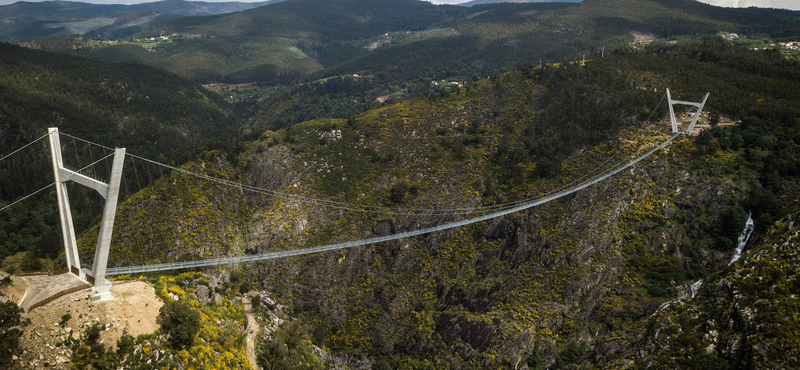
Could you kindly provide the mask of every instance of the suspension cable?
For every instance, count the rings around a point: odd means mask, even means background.
[[[26,148],[30,146],[49,135],[49,133],[38,138],[18,149],[7,155],[0,158],[0,161],[4,160],[13,155]]]
[[[678,137],[682,133],[677,133],[649,151],[629,162],[624,166],[576,186],[568,190],[555,194],[505,210],[485,215],[440,225],[389,235],[359,240],[298,249],[241,256],[214,258],[210,259],[165,263],[110,268],[106,270],[106,275],[116,275],[188,268],[212,266],[226,264],[257,261],[284,257],[295,256],[367,245],[421,235],[433,232],[456,228],[517,212],[543,204],[573,193],[595,184],[612,176],[631,166],[662,148]]]
[[[200,178],[227,186],[234,187],[254,193],[272,196],[287,200],[292,200],[337,209],[373,213],[416,216],[437,215],[450,215],[476,213],[482,213],[505,209],[534,200],[536,196],[495,205],[471,208],[427,209],[417,209],[354,204],[346,202],[333,201],[276,191],[244,184],[229,180],[219,178],[151,160],[131,153],[125,153],[131,157],[149,163],[172,170],[179,173]],[[557,193],[592,176],[593,174],[602,172],[606,165],[617,157],[625,149],[624,145],[599,165],[582,176],[551,190],[540,196],[545,196]],[[646,121],[637,131],[636,136],[646,127],[662,102],[665,95],[662,95],[661,99]],[[102,145],[64,133],[61,134],[107,149],[112,149]],[[614,162],[610,169],[625,162],[625,158]],[[134,171],[138,183],[138,171],[134,162]],[[632,154],[629,158],[636,154]]]
[[[21,202],[38,193],[43,191],[48,188],[56,184],[55,182],[52,183],[20,199],[1,208],[0,207],[0,211],[2,211],[16,204]]]
[[[172,170],[178,173],[196,177],[227,186],[234,187],[254,193],[272,196],[287,200],[291,200],[338,209],[372,213],[416,216],[439,215],[450,215],[476,213],[482,213],[506,209],[536,199],[536,197],[531,197],[512,202],[489,206],[472,208],[428,209],[415,209],[355,204],[351,203],[326,200],[270,190],[219,178],[151,160],[131,153],[125,153],[131,157],[149,163]],[[594,173],[598,172],[617,156],[625,148],[621,148],[615,153],[598,166],[581,177],[548,192],[543,195],[554,194],[589,177]],[[102,145],[83,139],[75,137],[77,139],[103,148],[111,149]],[[624,162],[624,160],[615,161],[614,166]],[[134,170],[138,179],[138,171],[134,163]],[[60,133],[70,137],[74,136],[64,133]]]

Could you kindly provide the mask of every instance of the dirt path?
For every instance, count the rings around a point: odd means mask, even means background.
[[[255,340],[260,330],[260,327],[255,318],[253,309],[249,298],[244,296],[243,301],[245,311],[248,321],[247,350],[246,349],[247,358],[251,365],[252,369],[257,370],[261,370],[260,366],[256,363],[255,346]]]

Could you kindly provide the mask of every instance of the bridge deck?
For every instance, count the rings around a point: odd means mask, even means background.
[[[632,166],[667,145],[683,133],[675,133],[671,137],[642,155],[632,160],[620,167],[567,189],[556,193],[492,213],[446,224],[377,237],[353,241],[299,249],[273,252],[251,255],[215,258],[189,261],[109,268],[106,272],[107,276],[148,272],[184,269],[264,260],[315,253],[367,245],[431,233],[468,225],[474,223],[484,221],[509,214],[518,212],[568,195],[593,185],[610,177]]]

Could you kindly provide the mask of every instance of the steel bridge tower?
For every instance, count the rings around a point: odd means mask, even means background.
[[[70,169],[65,168],[62,161],[61,146],[57,128],[48,128],[48,134],[55,179],[62,233],[66,256],[67,266],[70,272],[93,285],[91,298],[93,302],[113,299],[110,290],[112,283],[105,279],[108,258],[119,192],[120,183],[125,156],[125,148],[116,148],[109,181],[105,183]],[[105,203],[93,265],[91,270],[81,268],[76,239],[67,190],[67,181],[71,181],[95,190],[105,199]]]

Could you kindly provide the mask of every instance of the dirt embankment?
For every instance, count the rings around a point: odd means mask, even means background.
[[[106,328],[101,334],[101,343],[111,348],[115,348],[117,339],[124,334],[134,336],[151,333],[157,329],[156,318],[163,303],[156,296],[153,288],[148,283],[137,281],[115,282],[111,290],[114,297],[112,301],[92,302],[89,298],[88,290],[72,293],[23,315],[23,320],[29,318],[32,324],[24,328],[24,333],[20,340],[21,354],[15,362],[23,369],[40,369],[46,366],[55,369],[68,369],[71,355],[69,337],[77,339],[90,327],[96,323],[102,324]],[[66,314],[72,316],[63,327],[58,324]]]

